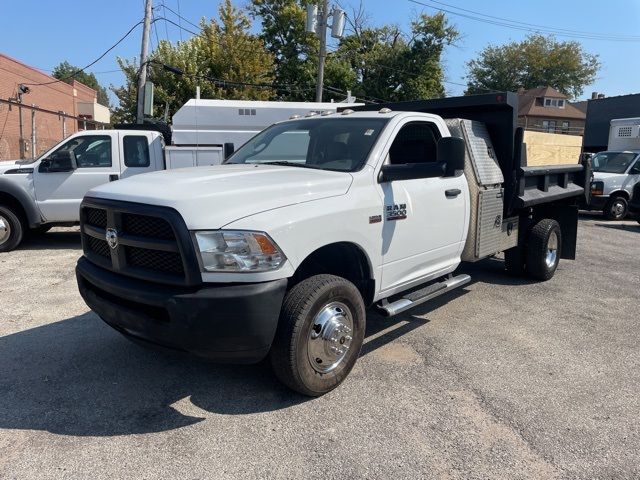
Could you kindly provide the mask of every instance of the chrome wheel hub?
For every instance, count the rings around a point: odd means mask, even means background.
[[[545,260],[547,267],[552,268],[555,264],[557,259],[558,245],[558,237],[556,232],[551,232],[548,242],[547,247],[547,252]]]
[[[612,213],[617,217],[621,216],[624,212],[625,208],[623,203],[621,202],[615,202],[612,207]]]
[[[9,238],[11,234],[11,228],[9,223],[4,217],[0,216],[0,244],[2,244],[6,242]]]
[[[353,322],[351,313],[348,307],[340,302],[331,302],[323,307],[314,319],[309,333],[307,350],[310,363],[315,370],[320,373],[327,373],[337,368],[347,355],[352,339]]]

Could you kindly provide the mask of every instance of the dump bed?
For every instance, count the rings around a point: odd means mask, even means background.
[[[481,122],[485,125],[504,179],[504,190],[505,198],[503,215],[507,217],[516,214],[521,209],[545,203],[560,202],[564,203],[580,201],[589,190],[590,172],[589,168],[582,165],[563,165],[551,167],[524,167],[526,151],[523,147],[523,130],[517,126],[518,99],[516,94],[511,92],[496,93],[437,99],[398,102],[357,107],[356,110],[377,110],[385,107],[397,111],[413,111],[437,114],[445,119],[461,118]]]

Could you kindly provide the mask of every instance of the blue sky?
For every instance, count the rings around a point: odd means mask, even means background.
[[[64,59],[80,67],[88,64],[110,46],[143,16],[143,0],[123,0],[99,1],[59,0],[55,1],[27,0],[15,1],[1,0],[3,20],[0,30],[0,51],[47,72]],[[586,0],[550,1],[489,0],[484,2],[468,0],[441,0],[447,4],[497,17],[555,28],[609,35],[640,36],[640,0],[620,0],[613,2]],[[586,51],[599,55],[603,66],[594,84],[586,87],[582,98],[589,98],[592,91],[602,92],[609,96],[640,92],[640,61],[638,57],[640,41],[619,42],[589,39],[579,39]],[[480,22],[461,16],[448,14],[451,21],[463,35],[457,46],[448,48],[443,59],[448,82],[446,86],[448,95],[461,94],[465,87],[456,85],[465,83],[466,63],[488,44],[499,44],[525,38],[527,32]],[[421,6],[408,0],[362,0],[371,24],[395,23],[408,32],[410,19],[419,12],[434,13],[434,8]],[[131,57],[139,55],[141,32],[139,28],[102,60],[87,71],[93,71],[104,86],[123,83],[123,75],[117,71],[116,56]],[[217,17],[218,0],[164,0],[167,7],[180,11],[181,15],[197,24],[200,17]],[[151,36],[153,49],[159,39],[180,40],[180,29],[158,20]],[[358,0],[340,0],[340,4],[348,10],[357,5]],[[247,0],[234,1],[235,6],[244,6]],[[163,0],[154,0],[154,6],[162,5]],[[167,16],[177,22],[176,18],[167,10]],[[182,31],[182,39],[191,35]],[[156,13],[162,15],[161,7]]]

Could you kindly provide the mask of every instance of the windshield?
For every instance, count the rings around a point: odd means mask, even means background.
[[[592,162],[593,170],[594,172],[615,173],[624,173],[633,161],[637,154],[632,152],[600,152],[593,157]]]
[[[350,172],[356,171],[362,168],[371,149],[388,120],[381,118],[313,118],[273,125],[253,138],[243,146],[224,163],[231,164],[264,164],[289,165],[298,167]]]

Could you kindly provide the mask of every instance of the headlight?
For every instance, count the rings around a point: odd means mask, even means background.
[[[196,232],[195,236],[203,268],[208,272],[257,272],[275,270],[283,264],[286,258],[274,242],[264,233],[258,232],[221,230],[219,231],[204,231]]]
[[[604,189],[604,182],[600,181],[596,181],[591,183],[591,194],[594,195],[603,195]]]

